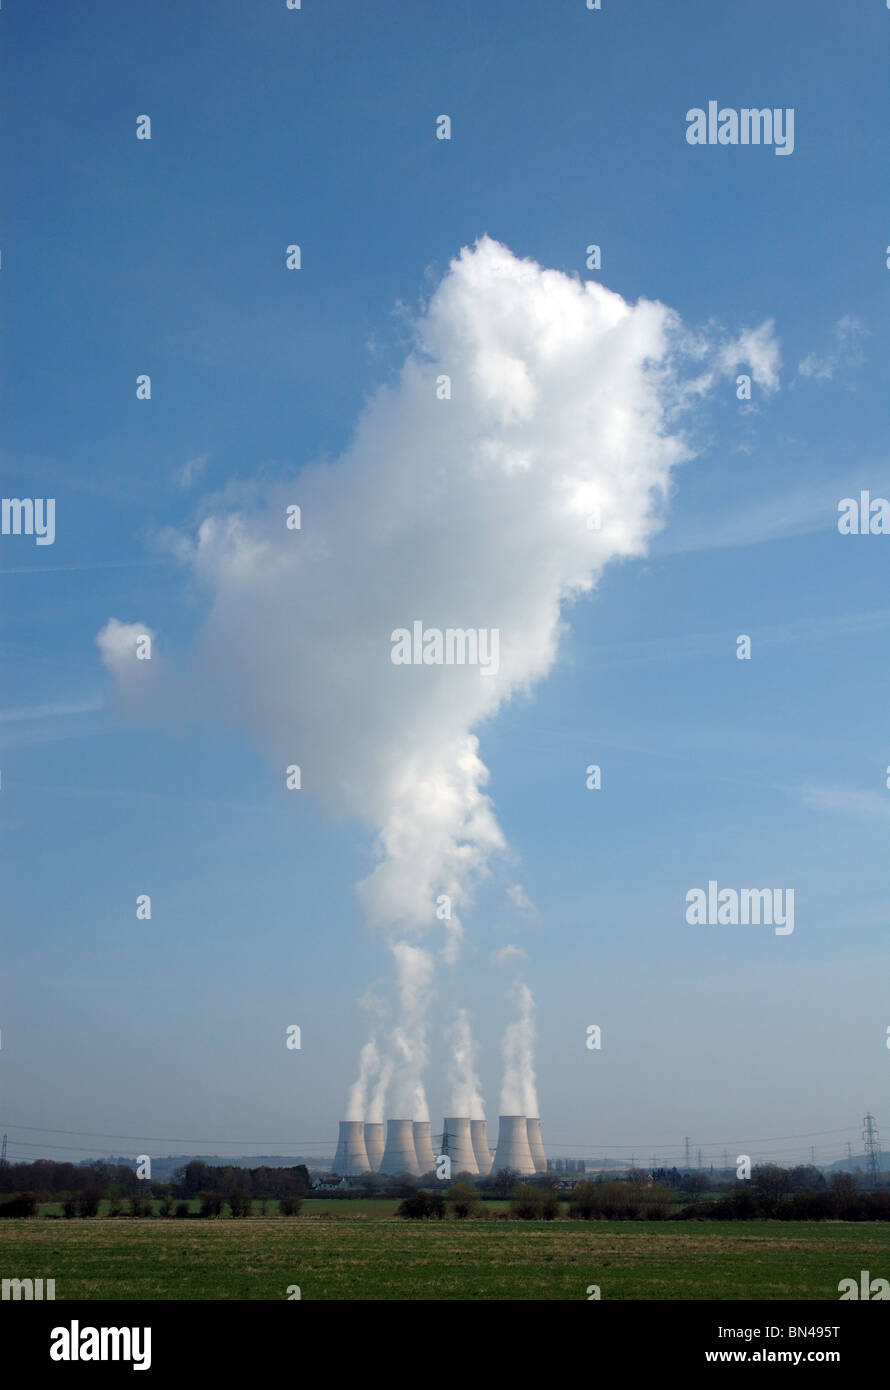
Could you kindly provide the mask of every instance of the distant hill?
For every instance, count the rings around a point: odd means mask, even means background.
[[[840,1159],[829,1165],[821,1165],[825,1172],[841,1171],[862,1172],[867,1168],[867,1159],[861,1155],[854,1155],[853,1157]],[[880,1171],[885,1172],[890,1171],[890,1152],[881,1150],[878,1154],[878,1167]]]
[[[225,1156],[210,1154],[187,1154],[181,1155],[151,1157],[151,1176],[161,1179],[171,1177],[174,1171],[183,1167],[190,1162],[197,1160],[212,1166],[223,1167],[227,1166],[247,1168],[272,1167],[292,1167],[302,1164],[315,1171],[328,1171],[332,1165],[333,1155],[319,1157],[275,1155]],[[81,1161],[77,1166],[84,1166],[97,1161],[134,1167],[134,1159],[130,1156],[124,1157],[107,1155]]]

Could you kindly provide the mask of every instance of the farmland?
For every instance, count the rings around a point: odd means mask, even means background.
[[[838,1300],[837,1282],[864,1269],[890,1276],[890,1225],[864,1222],[596,1222],[487,1220],[416,1222],[394,1219],[391,1202],[313,1203],[313,1212],[290,1220],[272,1214],[244,1219],[159,1219],[21,1220],[0,1222],[0,1275],[55,1278],[57,1299],[284,1300],[297,1284],[303,1300],[585,1300],[589,1284],[600,1286],[602,1299],[654,1300]]]

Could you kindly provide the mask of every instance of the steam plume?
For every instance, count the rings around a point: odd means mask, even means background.
[[[125,712],[245,724],[279,778],[290,764],[300,765],[303,791],[374,828],[378,863],[357,889],[368,921],[385,932],[395,961],[400,1014],[385,1048],[397,1114],[425,1120],[426,1011],[432,996],[432,953],[416,939],[436,926],[436,896],[448,893],[457,909],[443,922],[442,956],[454,961],[461,941],[460,915],[504,838],[494,814],[475,730],[512,696],[546,675],[556,659],[564,606],[593,587],[609,560],[643,553],[659,522],[673,467],[688,454],[672,425],[677,401],[678,320],[663,304],[644,301],[631,305],[599,284],[544,269],[485,236],[455,259],[415,324],[415,344],[395,384],[374,393],[337,462],[307,465],[290,482],[238,485],[207,499],[195,533],[167,538],[209,600],[208,615],[187,659],[172,665],[157,648],[150,662],[133,659],[133,637],[148,628],[111,619],[97,639]],[[485,675],[473,665],[396,665],[391,661],[392,633],[419,621],[426,627],[499,631],[499,664]],[[367,1106],[372,1053],[363,1054],[349,1107]],[[301,507],[302,530],[288,530],[284,518],[293,503]]]
[[[535,1028],[533,995],[527,985],[517,981],[512,992],[519,1016],[506,1029],[503,1042],[504,1074],[499,1113],[506,1115],[540,1116],[537,1093],[534,1060]]]
[[[485,1114],[479,1079],[475,1070],[475,1051],[468,1014],[465,1009],[459,1009],[448,1032],[448,1039],[451,1045],[452,1059],[449,1068],[450,1096],[447,1113],[454,1116],[467,1117],[473,1120],[484,1120]]]

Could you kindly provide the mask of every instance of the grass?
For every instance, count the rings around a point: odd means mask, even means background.
[[[890,1278],[890,1223],[696,1223],[453,1221],[431,1223],[396,1220],[383,1211],[392,1201],[306,1203],[315,1214],[287,1220],[272,1217],[243,1220],[8,1220],[0,1222],[0,1276],[55,1278],[57,1299],[284,1300],[289,1286],[299,1285],[303,1300],[585,1300],[588,1284],[600,1285],[602,1299],[838,1300],[837,1282],[865,1270]]]
[[[340,1199],[313,1198],[304,1203],[303,1216],[327,1216],[332,1215],[356,1218],[393,1218],[402,1199],[355,1199],[347,1201]],[[266,1213],[262,1212],[262,1202],[258,1199],[252,1200],[252,1214],[257,1217],[264,1215],[272,1217],[279,1215],[279,1199],[269,1198],[266,1202]],[[40,1202],[38,1209],[40,1217],[62,1217],[64,1213],[64,1202],[60,1201]],[[122,1210],[121,1214],[124,1219],[131,1217],[129,1199],[120,1199],[117,1204]],[[201,1203],[197,1197],[187,1201],[191,1214],[199,1216]],[[107,1198],[100,1201],[98,1217],[108,1216],[111,1204]],[[507,1210],[509,1202],[492,1201],[485,1204],[495,1210]],[[152,1209],[155,1216],[161,1216],[161,1199],[153,1199]],[[181,1199],[175,1199],[174,1208],[180,1204]]]
[[[302,1219],[334,1216],[353,1219],[394,1218],[401,1198],[339,1199],[312,1198],[304,1202]],[[40,1202],[38,1209],[40,1217],[62,1217],[64,1213],[64,1202],[60,1201]],[[258,1217],[262,1215],[277,1216],[279,1207],[278,1199],[270,1198],[266,1200],[266,1213],[262,1212],[262,1202],[258,1199],[252,1200],[252,1214]],[[485,1202],[486,1210],[493,1212],[506,1212],[510,1201],[493,1199]],[[103,1217],[108,1216],[111,1203],[106,1198],[100,1202],[98,1216]],[[199,1216],[201,1203],[197,1197],[188,1202],[191,1214]],[[130,1215],[130,1208],[128,1199],[122,1199],[116,1204],[123,1208],[121,1215],[127,1220]],[[161,1216],[161,1199],[152,1200],[153,1215]],[[178,1206],[181,1199],[176,1199],[174,1206]]]

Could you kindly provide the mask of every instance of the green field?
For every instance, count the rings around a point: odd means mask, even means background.
[[[57,1299],[285,1300],[289,1285],[299,1285],[303,1300],[586,1300],[588,1285],[599,1284],[603,1299],[644,1300],[838,1299],[837,1282],[865,1270],[890,1278],[890,1223],[683,1222],[527,1222],[500,1220],[426,1223],[397,1220],[372,1210],[392,1203],[335,1203],[295,1219],[177,1219],[7,1220],[0,1223],[0,1277],[55,1278]]]
[[[346,1201],[334,1199],[312,1198],[307,1210],[314,1216],[335,1215],[339,1217],[394,1217],[401,1198],[359,1199]],[[278,1216],[278,1199],[270,1198],[266,1202],[266,1212],[262,1212],[262,1203],[258,1198],[252,1201],[253,1215],[257,1217],[263,1215]],[[62,1201],[39,1203],[39,1216],[63,1217],[64,1205]],[[108,1216],[111,1203],[107,1199],[103,1199],[99,1205],[98,1217]],[[187,1202],[193,1215],[199,1216],[201,1203],[197,1197]],[[508,1210],[509,1201],[486,1202],[492,1210]],[[161,1216],[161,1199],[154,1199],[151,1204],[155,1216]],[[127,1214],[130,1207],[124,1198],[118,1205],[122,1206]],[[4,1223],[0,1223],[1,1236]]]

